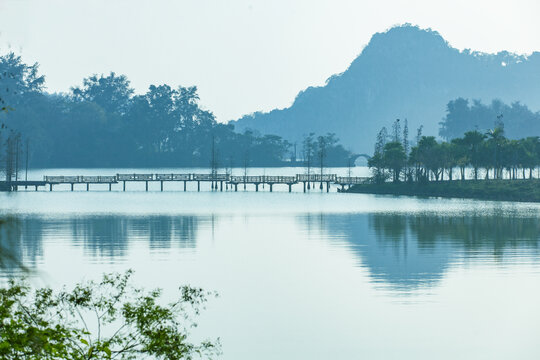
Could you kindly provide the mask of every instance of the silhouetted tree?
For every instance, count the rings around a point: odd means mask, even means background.
[[[172,87],[166,84],[151,85],[144,94],[135,95],[127,77],[113,72],[106,75],[93,75],[84,79],[81,86],[72,88],[68,94],[50,94],[43,91],[44,77],[38,74],[38,64],[29,66],[23,63],[20,58],[11,53],[0,57],[0,123],[32,139],[32,165],[38,167],[101,167],[124,166],[128,167],[173,166],[208,166],[212,156],[211,145],[213,136],[223,159],[243,159],[246,152],[250,154],[250,164],[261,166],[279,166],[291,164],[289,160],[291,143],[278,136],[251,131],[237,132],[232,124],[217,123],[213,113],[201,107],[197,87]],[[350,155],[337,141],[335,137],[327,148],[326,164],[345,166]],[[8,131],[4,131],[0,147],[4,147]],[[10,107],[16,107],[17,111],[6,113],[8,102]],[[312,148],[311,167],[315,157]]]

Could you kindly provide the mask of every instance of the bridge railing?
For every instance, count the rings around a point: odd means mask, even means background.
[[[116,180],[116,176],[80,176],[80,182],[83,183],[113,183],[117,182]]]
[[[153,179],[153,174],[138,174],[135,173],[131,174],[117,174],[116,177],[118,181],[152,181]]]
[[[44,176],[44,181],[48,183],[78,183],[80,177],[78,176]]]
[[[81,176],[80,178],[80,182],[85,183],[95,183],[99,182],[99,176]]]
[[[228,181],[229,179],[229,175],[227,174],[191,174],[192,176],[191,180],[200,181]]]
[[[321,174],[297,174],[296,177],[297,181],[302,182],[331,182],[335,182],[337,175],[335,174],[323,174],[321,177]]]
[[[289,184],[296,183],[296,177],[294,176],[263,176],[265,184],[266,183],[278,183]]]
[[[237,176],[231,175],[229,178],[229,182],[234,183],[240,183],[247,182],[247,177],[243,176]]]
[[[155,178],[156,180],[171,181],[173,178],[173,174],[155,174]]]
[[[335,182],[338,184],[347,185],[351,185],[362,184],[368,181],[370,177],[337,177]]]
[[[191,174],[173,174],[172,180],[177,181],[187,181],[191,180]]]
[[[191,180],[191,174],[155,174],[155,180],[164,181],[187,181]]]
[[[263,183],[265,177],[263,176],[230,176],[230,178],[229,182],[234,183]]]

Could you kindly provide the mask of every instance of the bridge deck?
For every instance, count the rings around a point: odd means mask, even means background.
[[[268,176],[264,175],[262,176],[230,176],[229,183],[236,184],[246,183],[253,184],[297,184],[296,176]]]
[[[223,189],[224,183],[229,185],[237,191],[239,184],[248,184],[255,185],[256,192],[261,184],[268,184],[271,192],[274,185],[282,184],[288,185],[290,193],[292,185],[303,183],[304,192],[310,189],[310,183],[321,183],[320,189],[325,182],[327,192],[332,184],[343,186],[365,183],[369,178],[363,177],[347,177],[334,174],[299,174],[286,176],[278,175],[257,175],[241,176],[224,173],[133,173],[129,174],[120,174],[104,176],[44,176],[42,181],[22,181],[0,182],[0,190],[6,191],[15,190],[22,186],[32,186],[37,190],[39,186],[48,186],[51,192],[54,185],[69,184],[73,192],[75,184],[86,184],[86,191],[90,190],[90,184],[107,184],[111,192],[113,184],[123,183],[123,191],[126,191],[126,182],[146,182],[146,191],[149,191],[149,182],[161,182],[161,192],[164,188],[164,182],[184,182],[183,191],[187,189],[186,182],[197,182],[197,191],[200,191],[200,182],[212,182],[212,190]]]
[[[44,176],[43,183],[52,184],[105,183],[104,184],[121,182],[134,181],[210,181],[217,182],[222,181],[232,183],[249,183],[253,184],[257,183],[278,184],[295,184],[301,182],[326,182],[340,184],[359,184],[364,182],[369,179],[366,177],[342,177],[335,174],[297,174],[293,176],[276,176],[272,175],[252,176],[239,176],[220,173],[216,174],[203,174],[191,173],[177,174],[173,173],[167,174],[142,174],[135,173],[131,174],[118,174],[114,176]]]
[[[335,181],[336,184],[343,185],[353,185],[366,183],[369,179],[368,177],[337,177]]]
[[[79,183],[90,184],[96,184],[101,183],[106,184],[113,183],[117,183],[116,176],[44,176],[44,183],[49,184],[75,184]]]

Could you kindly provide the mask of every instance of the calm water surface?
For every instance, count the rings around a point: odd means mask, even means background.
[[[11,245],[24,263],[38,271],[35,282],[55,287],[101,276],[103,272],[134,269],[136,282],[147,287],[162,287],[169,293],[186,283],[218,291],[220,296],[212,300],[200,319],[196,337],[221,337],[225,359],[540,359],[540,208],[537,204],[361,195],[312,192],[286,194],[287,188],[252,192],[174,192],[175,184],[168,184],[162,194],[157,183],[146,193],[142,184],[130,184],[127,193],[120,192],[120,185],[110,193],[96,185],[97,192],[69,192],[67,187],[51,192],[0,194],[0,214],[14,216],[18,224],[12,235],[20,241]],[[31,178],[38,178],[45,174],[115,174],[109,170],[64,170],[32,171]],[[267,174],[295,174],[298,169],[266,169]],[[353,175],[364,175],[366,170],[360,167]],[[249,170],[254,176],[264,171]]]

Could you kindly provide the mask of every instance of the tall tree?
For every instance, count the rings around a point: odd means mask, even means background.
[[[477,180],[478,178],[478,170],[480,166],[480,149],[482,144],[486,137],[485,135],[476,130],[472,131],[465,132],[463,139],[463,143],[467,146],[469,154],[469,163],[473,169],[474,179]]]
[[[392,178],[393,182],[400,182],[400,177],[401,171],[405,165],[406,161],[406,155],[401,142],[391,141],[393,142],[386,143],[383,150],[383,160],[384,166],[392,170]]]
[[[72,88],[72,93],[75,99],[93,102],[100,106],[107,112],[111,113],[124,114],[127,110],[134,91],[130,86],[130,82],[125,75],[118,76],[112,71],[108,76],[100,75],[93,75],[83,80],[83,87],[76,87]]]

